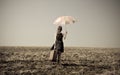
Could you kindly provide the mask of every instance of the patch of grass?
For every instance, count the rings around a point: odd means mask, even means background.
[[[62,54],[61,59],[61,65],[57,65],[56,63],[53,63],[48,60],[49,56],[50,48],[48,47],[0,47],[0,75],[120,75],[120,49],[118,48],[75,48],[69,47],[65,48],[65,52]]]

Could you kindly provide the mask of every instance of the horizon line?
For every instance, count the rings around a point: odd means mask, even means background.
[[[120,47],[98,47],[90,46],[92,47],[88,46],[65,46],[65,48],[69,47],[78,48],[120,48]],[[1,47],[52,47],[50,46],[0,46]]]

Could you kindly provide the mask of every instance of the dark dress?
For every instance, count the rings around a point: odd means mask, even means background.
[[[57,50],[61,52],[64,52],[64,47],[63,38],[63,34],[61,33],[57,33],[56,37],[55,46],[55,50]]]

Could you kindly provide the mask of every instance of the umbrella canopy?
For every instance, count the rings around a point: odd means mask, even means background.
[[[75,23],[75,19],[73,17],[69,16],[63,16],[59,17],[55,20],[53,24],[58,25],[65,25]]]

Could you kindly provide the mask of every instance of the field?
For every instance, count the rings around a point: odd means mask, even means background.
[[[66,47],[64,52],[61,57],[61,65],[59,65],[48,60],[50,51],[50,48],[48,47],[0,47],[0,75],[120,75],[120,48],[94,48],[76,47]]]

